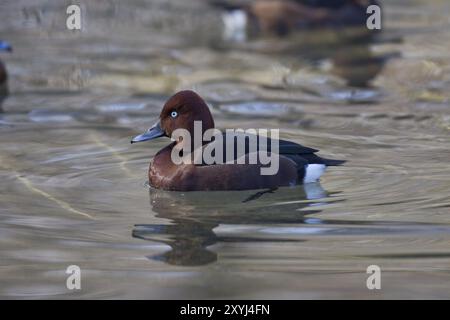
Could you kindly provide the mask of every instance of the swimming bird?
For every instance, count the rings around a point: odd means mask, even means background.
[[[233,39],[243,39],[245,33],[256,34],[272,34],[280,36],[286,35],[296,30],[323,27],[364,26],[365,28],[367,17],[367,8],[371,5],[379,5],[378,0],[255,0],[251,1],[213,0],[211,2],[213,6],[222,8],[226,11],[223,16],[223,20],[225,29],[225,37]]]
[[[2,111],[1,106],[3,101],[8,94],[7,78],[8,78],[6,69],[2,61],[0,59],[0,112]],[[12,48],[10,44],[4,41],[0,41],[0,51],[4,51],[11,52]]]
[[[203,158],[198,162],[191,158],[195,155],[195,151],[182,156],[190,157],[191,163],[176,163],[173,159],[173,151],[178,152],[190,142],[174,135],[175,129],[185,129],[192,137],[191,146],[196,139],[194,135],[199,133],[203,136],[207,130],[214,128],[214,121],[211,113],[205,101],[196,93],[186,89],[175,94],[164,105],[159,117],[159,121],[146,132],[133,138],[130,143],[146,141],[162,137],[169,137],[176,140],[158,152],[150,163],[148,177],[150,186],[158,189],[184,191],[272,189],[283,186],[290,186],[317,181],[328,166],[336,166],[345,162],[341,160],[335,160],[322,158],[315,154],[318,150],[303,146],[294,142],[283,140],[274,140],[268,139],[266,144],[262,143],[259,135],[255,146],[251,144],[252,137],[244,139],[245,145],[243,158],[239,158],[237,139],[226,134],[220,139],[212,139],[199,146],[203,151],[222,140],[223,144],[218,146],[223,150],[221,161],[209,165]],[[278,156],[278,171],[274,174],[268,175],[262,174],[261,168],[268,167],[260,159],[255,163],[248,161],[252,156],[252,150],[258,153],[266,151],[272,156],[272,146],[278,142]],[[195,121],[202,123],[201,132],[196,132]],[[215,149],[218,156],[220,149]],[[231,159],[227,158],[229,154]]]

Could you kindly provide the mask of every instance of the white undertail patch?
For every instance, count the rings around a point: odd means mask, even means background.
[[[237,42],[244,42],[246,39],[247,15],[245,11],[241,10],[232,10],[222,14],[222,18],[224,25],[224,39]]]
[[[318,181],[321,176],[325,171],[326,167],[326,165],[322,164],[310,164],[305,167],[305,175],[303,181],[303,183],[310,183]]]
[[[308,183],[303,186],[303,187],[305,191],[306,198],[309,200],[313,200],[322,199],[328,196],[326,192],[318,182],[315,183]],[[310,203],[309,205],[311,206],[315,206],[323,204],[324,203],[318,202],[314,203]]]

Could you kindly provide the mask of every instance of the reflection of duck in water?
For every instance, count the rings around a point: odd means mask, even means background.
[[[8,95],[7,76],[7,72],[5,67],[2,61],[0,59],[0,112],[2,112],[2,105],[3,101],[6,97]],[[4,51],[11,52],[12,48],[10,44],[4,41],[0,41],[0,51]]]
[[[256,226],[268,227],[279,224],[292,226],[305,223],[306,215],[320,211],[305,200],[324,198],[327,194],[318,183],[292,188],[284,188],[278,192],[269,192],[259,196],[257,201],[246,201],[255,198],[255,191],[225,192],[209,192],[206,197],[204,192],[172,192],[150,189],[150,196],[152,211],[156,213],[156,217],[170,220],[170,224],[146,224],[136,225],[133,231],[133,237],[165,243],[171,247],[169,251],[155,257],[150,258],[164,261],[170,264],[187,266],[204,265],[216,261],[218,258],[216,253],[207,248],[221,242],[290,241],[302,241],[289,239],[291,240],[263,237],[252,237],[246,232],[246,236],[234,235],[219,235],[213,230],[221,225]],[[307,209],[310,205],[312,210]]]

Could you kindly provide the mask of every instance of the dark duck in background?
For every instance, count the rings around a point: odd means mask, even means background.
[[[8,78],[6,67],[0,59],[0,112],[2,112],[3,111],[2,106],[3,100],[7,97],[8,93],[8,86],[7,82]],[[0,52],[11,52],[12,48],[10,44],[4,41],[0,41]]]

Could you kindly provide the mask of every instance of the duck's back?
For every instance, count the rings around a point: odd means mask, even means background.
[[[223,141],[222,158],[218,161],[223,163],[235,161],[244,154],[256,152],[273,152],[282,156],[286,157],[295,162],[300,180],[304,178],[307,173],[307,166],[312,165],[320,165],[324,170],[326,166],[337,166],[342,164],[346,161],[340,160],[328,159],[315,155],[319,150],[304,146],[294,142],[282,139],[276,140],[256,135],[236,132],[232,134],[223,133],[221,136]],[[220,142],[216,140],[204,145],[204,149],[208,145],[210,150],[216,149],[215,144]],[[211,156],[216,157],[213,151]],[[203,161],[203,165],[207,165]],[[315,166],[310,167],[315,168]]]

